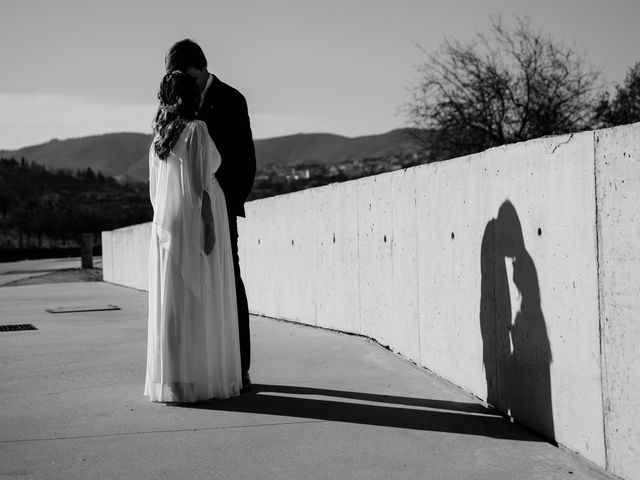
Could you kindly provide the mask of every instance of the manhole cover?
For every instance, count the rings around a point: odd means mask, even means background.
[[[37,330],[37,329],[34,325],[30,324],[16,324],[14,325],[0,325],[0,332],[22,331],[31,330]]]
[[[83,306],[64,306],[44,308],[46,312],[57,314],[55,313],[65,313],[86,312],[103,311],[116,310],[120,310],[120,307],[113,305],[92,306]]]

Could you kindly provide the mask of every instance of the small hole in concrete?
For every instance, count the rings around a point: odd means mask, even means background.
[[[387,238],[385,234],[384,236],[384,242],[386,243],[387,242]]]
[[[336,241],[336,238],[334,233],[333,235],[333,243],[337,242]]]
[[[261,242],[260,238],[259,240],[258,238],[258,244],[262,243]]]
[[[294,240],[291,240],[291,244],[293,247],[294,243]]]
[[[538,235],[541,236],[542,234],[542,229],[540,228],[538,228]]]
[[[453,231],[451,234],[451,239],[454,239],[455,237],[455,235]]]

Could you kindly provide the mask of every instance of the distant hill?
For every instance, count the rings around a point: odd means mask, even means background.
[[[0,163],[0,261],[6,257],[2,251],[25,247],[52,248],[65,247],[68,240],[74,245],[80,234],[92,232],[99,237],[99,232],[148,221],[152,218],[152,209],[148,195],[148,186],[138,183],[120,184],[113,179],[98,175],[86,170],[75,175],[46,168],[34,163],[23,163],[18,160],[1,158]]]
[[[26,147],[12,151],[0,151],[0,156],[5,157],[25,158],[30,161],[51,169],[69,169],[73,171],[80,169],[85,170],[89,167],[96,172],[100,171],[106,176],[124,176],[133,180],[141,180],[147,177],[149,173],[132,175],[128,172],[131,167],[142,159],[146,158],[151,140],[151,135],[138,133],[112,133],[101,135],[59,140],[52,140],[46,143]]]
[[[258,167],[273,163],[280,164],[295,164],[308,163],[331,164],[339,163],[348,159],[356,159],[370,157],[382,157],[394,154],[403,154],[412,153],[418,150],[416,142],[406,129],[399,129],[383,134],[351,138],[332,134],[299,134],[255,141]]]
[[[90,168],[96,172],[100,171],[107,176],[113,176],[142,182],[148,178],[148,149],[152,138],[150,134],[132,133],[113,133],[102,135],[52,141],[11,151],[0,151],[0,156],[5,157],[25,158],[30,161],[50,168],[75,170]],[[258,169],[269,164],[298,164],[307,163],[334,164],[349,159],[354,159],[412,153],[420,149],[406,129],[399,129],[383,134],[351,138],[332,134],[299,134],[259,140],[255,142]]]

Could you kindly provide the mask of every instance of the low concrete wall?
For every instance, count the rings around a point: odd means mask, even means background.
[[[247,220],[241,224],[243,272],[252,312],[367,335],[489,402],[506,413],[601,465],[605,465],[601,380],[595,212],[594,133],[544,139],[487,151],[476,155],[253,202],[247,206]]]
[[[102,232],[103,260],[103,280],[108,282],[148,291],[148,259],[151,229],[151,222],[142,224],[110,231]]]
[[[495,407],[613,473],[627,479],[640,479],[640,357],[636,346],[640,341],[640,323],[635,320],[640,308],[640,254],[633,247],[640,235],[640,124],[608,130],[540,139],[490,150],[476,155],[247,203],[247,219],[239,219],[241,263],[252,313],[369,336],[490,403]],[[106,280],[145,289],[149,224],[103,234],[105,271]]]
[[[597,221],[600,279],[599,287],[603,389],[605,437],[608,469],[621,477],[632,479],[640,479],[640,256],[640,123],[599,132],[596,137]]]

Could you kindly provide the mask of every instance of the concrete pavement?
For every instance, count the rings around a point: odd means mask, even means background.
[[[559,449],[485,409],[479,402],[453,386],[366,339],[252,316],[254,392],[234,399],[195,406],[171,406],[148,402],[143,396],[146,338],[147,293],[99,282],[0,287],[0,324],[34,324],[38,331],[0,332],[0,478],[121,479],[357,479],[593,479],[610,478],[570,453]],[[58,314],[45,313],[45,308],[68,305],[89,307],[116,304],[122,310]]]

